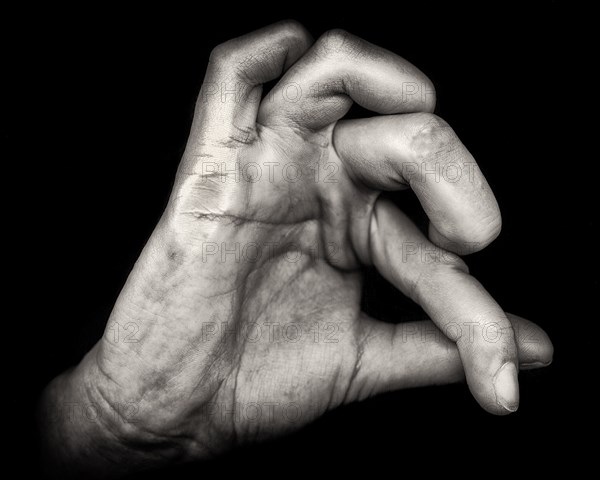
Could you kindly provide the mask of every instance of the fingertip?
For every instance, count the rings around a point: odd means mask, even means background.
[[[499,416],[504,416],[509,415],[516,412],[516,409],[512,410],[508,410],[496,402],[495,401],[491,401],[487,403],[483,403],[479,402],[480,406],[487,412],[494,415]]]
[[[520,368],[524,370],[538,368],[547,366],[552,363],[554,354],[554,347],[552,342],[547,333],[539,326],[533,322],[518,316],[510,313],[505,313],[515,328],[515,331],[520,360]]]
[[[518,370],[515,362],[511,360],[500,362],[496,369],[480,365],[469,370],[465,369],[468,387],[473,396],[482,408],[489,413],[500,416],[507,415],[518,410],[520,397],[519,393]],[[496,365],[499,363],[492,362]]]
[[[519,405],[519,395],[518,370],[528,370],[545,367],[551,364],[553,359],[554,349],[552,342],[544,330],[533,322],[513,314],[505,313],[514,328],[519,360],[518,369],[513,362],[507,362],[502,365],[492,379],[492,391],[487,390],[486,382],[471,382],[474,386],[471,391],[482,407],[488,412],[495,415],[507,415],[516,411]]]

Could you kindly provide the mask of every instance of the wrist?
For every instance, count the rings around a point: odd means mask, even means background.
[[[54,476],[118,477],[129,472],[184,460],[184,448],[171,438],[161,437],[144,429],[139,403],[124,400],[120,401],[111,394],[110,382],[100,371],[95,361],[96,347],[91,350],[77,367],[58,376],[47,386],[41,397],[38,412],[43,464],[47,474]]]

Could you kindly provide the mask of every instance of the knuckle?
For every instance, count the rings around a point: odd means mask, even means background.
[[[420,113],[416,119],[416,127],[410,143],[411,149],[415,157],[426,162],[439,161],[451,157],[449,154],[459,146],[458,138],[448,123],[435,114],[429,113]]]
[[[324,33],[317,41],[317,46],[320,51],[327,54],[337,54],[356,51],[356,45],[357,43],[355,37],[348,32],[342,29],[333,29]]]
[[[241,82],[236,85],[242,93],[244,85],[249,85],[255,83],[251,72],[255,72],[261,65],[262,57],[247,51],[243,48],[235,38],[216,46],[211,53],[209,60],[209,70],[219,75],[223,75],[227,78]],[[262,53],[265,56],[270,55],[269,49],[265,48]]]
[[[209,64],[214,67],[221,68],[225,68],[239,64],[243,66],[247,63],[266,57],[272,56],[272,53],[281,49],[283,44],[292,39],[303,39],[306,43],[310,39],[310,35],[303,25],[295,20],[284,20],[268,27],[259,35],[250,37],[246,36],[230,39],[214,47],[209,56]],[[253,48],[252,45],[258,45],[258,48]]]
[[[278,27],[288,36],[301,37],[308,37],[309,35],[305,27],[301,23],[296,20],[292,19],[287,19],[278,23]]]
[[[424,94],[424,103],[425,101],[424,110],[427,112],[431,113],[434,111],[437,101],[437,94],[434,83],[430,79],[426,77],[423,82],[422,86]]]
[[[210,54],[209,60],[209,64],[213,66],[220,67],[227,64],[231,63],[235,55],[235,48],[232,41],[230,40],[215,46]]]

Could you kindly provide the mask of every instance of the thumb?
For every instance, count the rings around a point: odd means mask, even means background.
[[[354,376],[346,397],[347,402],[359,401],[376,394],[408,388],[455,383],[465,380],[464,370],[456,343],[448,339],[432,321],[425,321],[395,324],[384,323],[363,314],[360,320],[362,349]],[[552,363],[553,347],[548,335],[537,325],[520,317],[506,313],[515,332],[520,370],[543,367]]]

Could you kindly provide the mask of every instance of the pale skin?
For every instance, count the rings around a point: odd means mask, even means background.
[[[541,367],[552,362],[552,344],[541,329],[527,320],[505,313],[468,270],[459,254],[483,248],[501,232],[500,208],[474,160],[447,123],[432,113],[435,105],[434,87],[424,74],[401,57],[341,31],[330,31],[314,42],[300,24],[283,21],[221,45],[213,51],[169,204],[129,277],[108,320],[106,334],[74,369],[61,375],[48,386],[41,400],[40,417],[46,463],[51,472],[112,476],[168,463],[206,459],[240,445],[298,429],[332,408],[390,390],[465,381],[479,404],[491,414],[505,415],[519,408],[518,369]],[[393,285],[424,308],[431,320],[393,325],[370,318],[360,310],[361,266],[372,265]],[[396,206],[380,197],[381,191],[413,189],[431,221],[428,236],[422,234]],[[375,113],[371,119],[341,120],[354,101]],[[63,416],[65,406],[94,405],[94,414]],[[450,166],[468,174],[436,177],[423,172]],[[279,78],[272,92],[261,100],[261,84]]]

